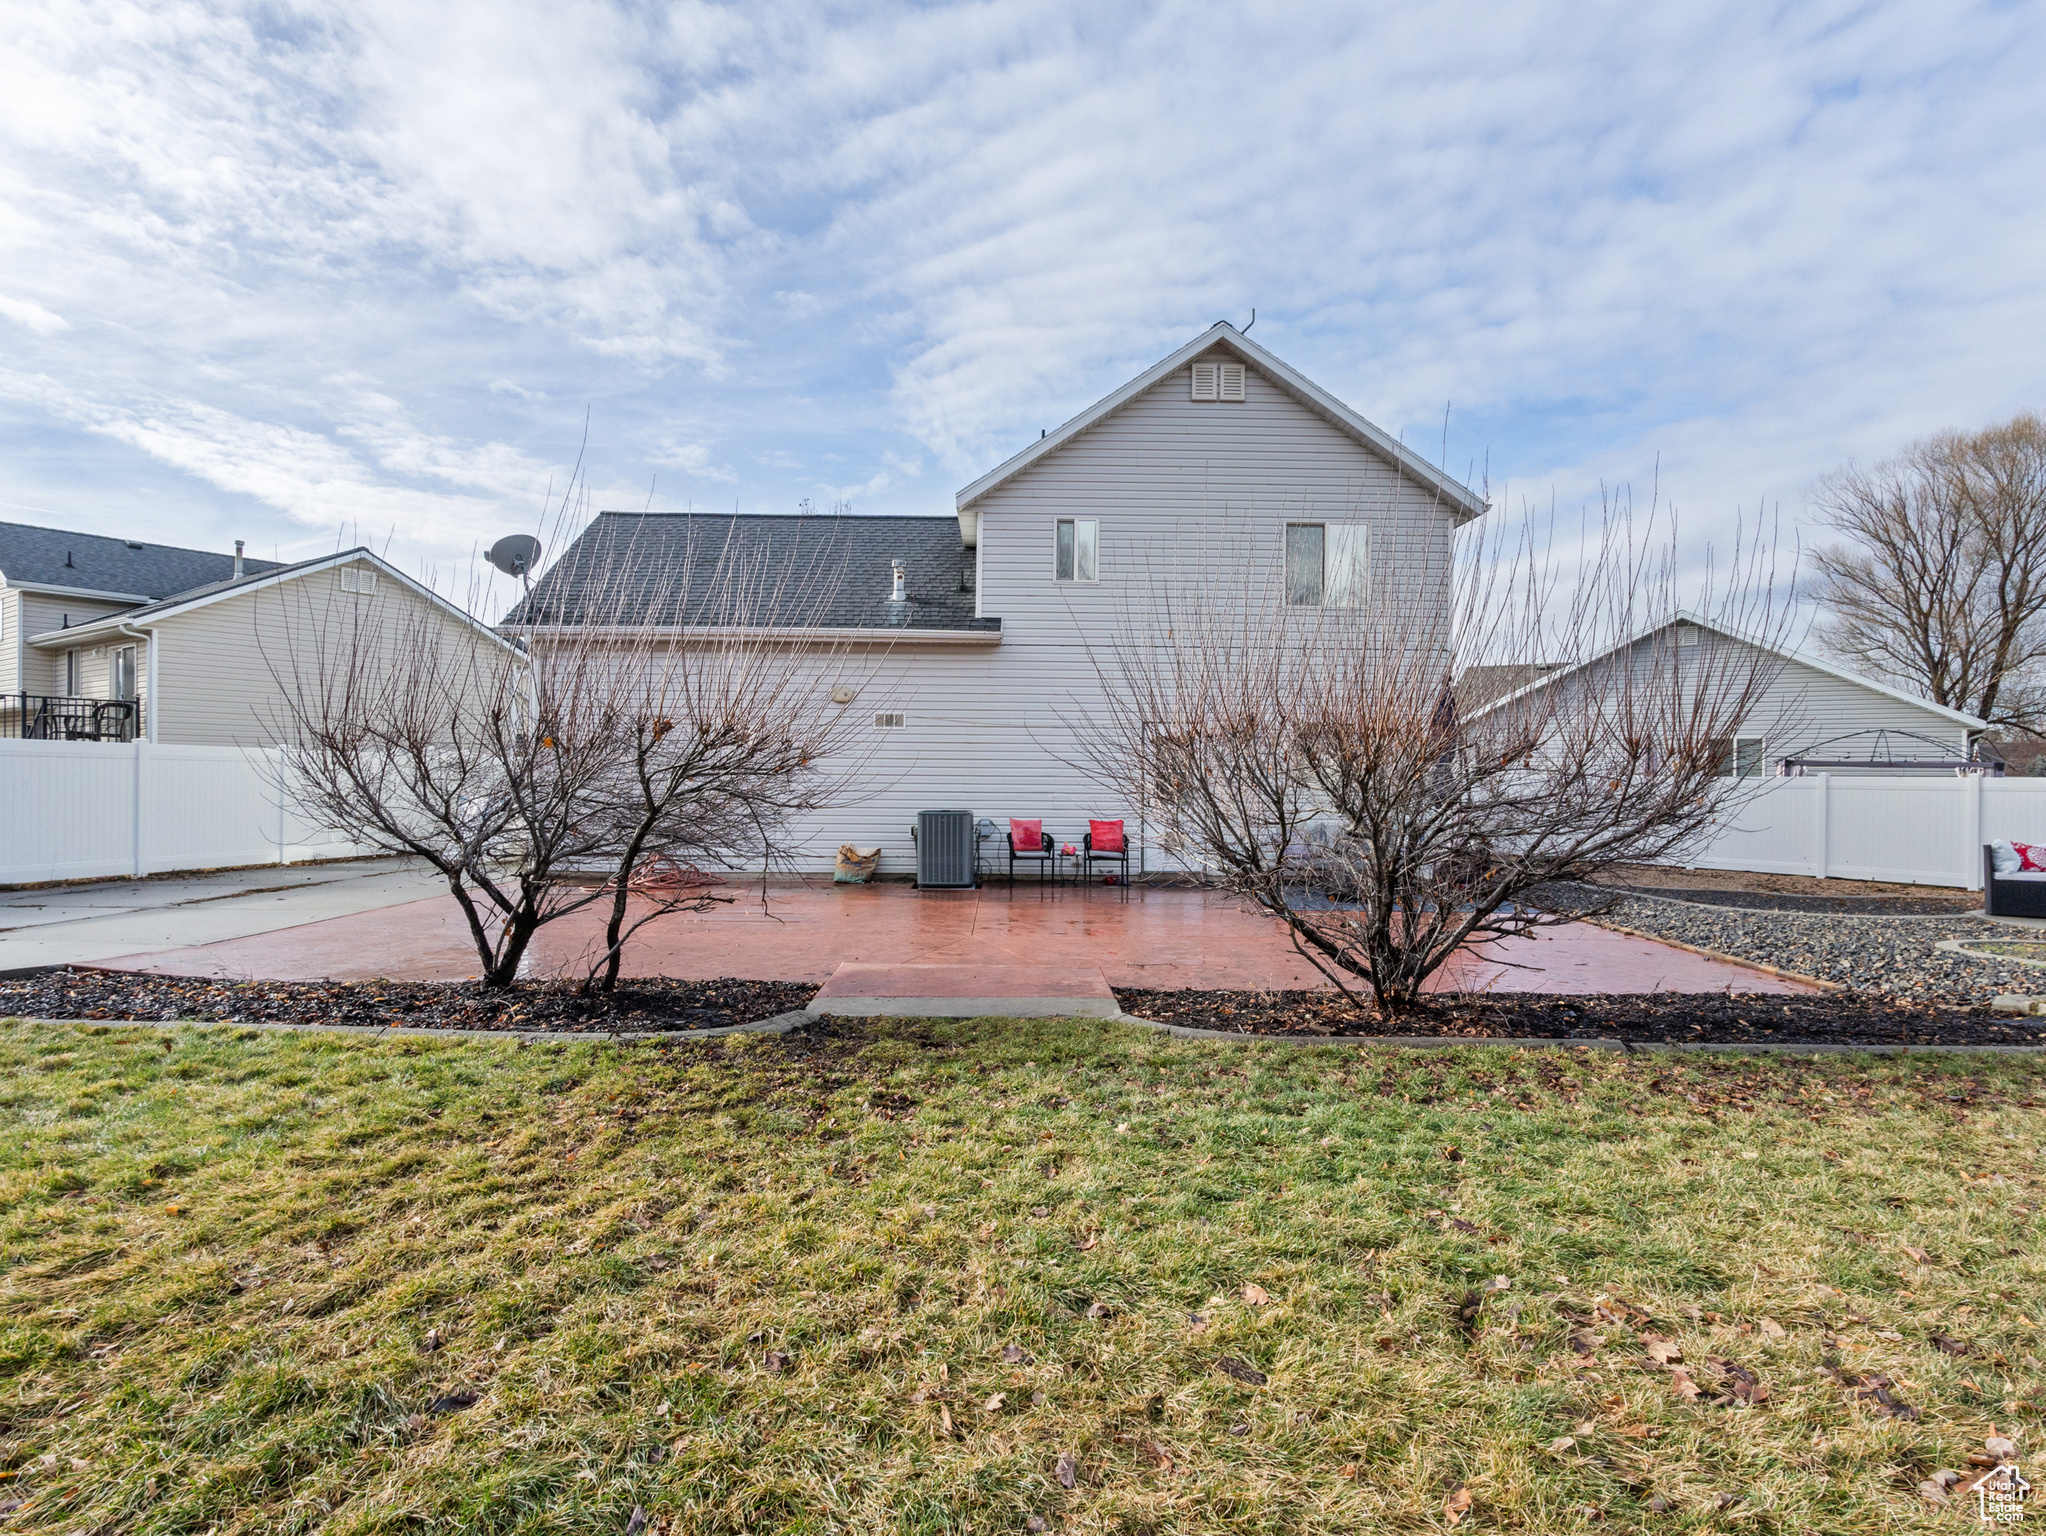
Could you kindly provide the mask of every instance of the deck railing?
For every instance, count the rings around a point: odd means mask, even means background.
[[[114,700],[75,696],[53,696],[0,693],[0,738],[15,739],[132,742],[140,736],[143,721],[142,706],[139,700]]]

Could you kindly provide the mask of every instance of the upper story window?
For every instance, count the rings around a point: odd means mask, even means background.
[[[1095,582],[1098,578],[1098,520],[1058,519],[1055,526],[1055,580],[1063,582]]]
[[[1359,608],[1365,605],[1368,589],[1368,526],[1348,523],[1288,523],[1285,529],[1285,599],[1288,605],[1333,608]]]
[[[1197,401],[1243,401],[1245,397],[1245,369],[1243,364],[1228,362],[1198,362],[1192,365],[1192,398]]]

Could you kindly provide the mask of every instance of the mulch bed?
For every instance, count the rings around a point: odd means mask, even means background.
[[[1843,993],[1809,996],[1756,993],[1569,995],[1524,993],[1438,994],[1427,1009],[1389,1021],[1359,1015],[1326,992],[1167,991],[1115,989],[1123,1011],[1158,1022],[1205,1029],[1284,1036],[1397,1035],[1454,1038],[1601,1038],[1656,1043],[1913,1045],[1946,1044],[2046,1045],[2046,1019],[1992,1014],[1985,1006],[1910,1003],[1875,994]]]
[[[725,978],[701,982],[634,977],[609,996],[579,994],[574,983],[534,982],[495,992],[473,982],[330,982],[238,981],[81,969],[0,981],[0,1016],[121,1020],[279,1023],[553,1032],[670,1031],[734,1026],[803,1008],[819,989],[815,984]]]

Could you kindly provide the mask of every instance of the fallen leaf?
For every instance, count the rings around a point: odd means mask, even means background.
[[[948,1407],[940,1403],[940,1434],[948,1439],[953,1436],[954,1428]]]
[[[1459,1524],[1471,1505],[1472,1497],[1467,1489],[1459,1488],[1446,1499],[1444,1509],[1446,1518],[1451,1525]]]
[[[432,1401],[424,1411],[431,1416],[463,1410],[473,1406],[480,1400],[480,1394],[474,1391],[464,1389],[444,1395]]]
[[[1353,1480],[1358,1476],[1359,1470],[1358,1464],[1353,1462],[1344,1465],[1338,1468],[1337,1475],[1341,1478]]]
[[[1969,1354],[1969,1346],[1964,1342],[1940,1333],[1929,1334],[1929,1341],[1942,1353],[1958,1358]]]
[[[1098,1235],[1090,1234],[1077,1245],[1078,1251],[1085,1252],[1093,1250],[1098,1244],[1099,1240]]]
[[[1715,1503],[1715,1508],[1720,1511],[1726,1511],[1743,1500],[1745,1494],[1728,1492],[1719,1494]]]
[[[1154,1461],[1162,1472],[1169,1473],[1174,1469],[1173,1459],[1161,1445],[1154,1441],[1149,1443],[1147,1448]]]
[[[1241,1291],[1242,1300],[1252,1306],[1260,1306],[1268,1304],[1271,1299],[1269,1293],[1262,1287],[1255,1284],[1245,1284]]]
[[[1560,1455],[1572,1449],[1577,1443],[1574,1437],[1565,1435],[1557,1438],[1548,1443],[1546,1449],[1551,1453]]]
[[[1922,1498],[1934,1505],[1945,1505],[1948,1501],[1947,1491],[1939,1482],[1930,1479],[1920,1482],[1917,1490]]]
[[[1904,1245],[1902,1251],[1913,1263],[1923,1266],[1930,1266],[1933,1262],[1932,1256],[1924,1249],[1909,1245]]]
[[[439,1350],[443,1345],[443,1338],[438,1328],[430,1328],[424,1336],[420,1346],[423,1352],[431,1352]]]
[[[1221,1357],[1217,1362],[1217,1368],[1224,1374],[1242,1383],[1253,1386],[1263,1386],[1270,1380],[1265,1373],[1243,1361],[1230,1357]]]
[[[1443,1148],[1441,1155],[1444,1159],[1453,1162],[1459,1162],[1463,1160],[1462,1154],[1457,1146],[1451,1145]]]
[[[1992,1434],[1984,1441],[1985,1451],[2003,1461],[2010,1461],[2016,1458],[2018,1448],[2014,1441],[2004,1436]]]
[[[1488,1292],[1495,1293],[1507,1291],[1511,1288],[1512,1280],[1504,1275],[1495,1275],[1489,1280],[1484,1288]]]
[[[1047,1530],[1047,1523],[1042,1516],[1031,1514],[1025,1518],[1025,1530],[1034,1533],[1040,1533]]]
[[[788,1367],[790,1357],[784,1352],[776,1350],[767,1352],[763,1359],[763,1363],[768,1372],[772,1374],[779,1374]]]
[[[1652,1337],[1644,1340],[1644,1347],[1648,1356],[1658,1364],[1670,1365],[1681,1361],[1683,1357],[1681,1346],[1674,1341]]]
[[[649,1522],[647,1514],[642,1507],[636,1504],[632,1510],[625,1528],[625,1536],[640,1536],[646,1529]]]
[[[1702,1395],[1701,1390],[1683,1367],[1671,1367],[1672,1388],[1683,1401],[1695,1401]]]
[[[1110,1318],[1115,1315],[1114,1305],[1101,1301],[1092,1302],[1087,1308],[1084,1315],[1089,1319],[1098,1320]]]
[[[1005,1393],[994,1393],[982,1405],[983,1411],[989,1413],[999,1413],[1005,1405],[1006,1399]]]
[[[1200,1313],[1189,1313],[1188,1318],[1188,1325],[1191,1331],[1199,1331],[1207,1326],[1208,1318]]]
[[[1902,1342],[1903,1334],[1894,1330],[1882,1329],[1871,1330],[1872,1336],[1893,1342]]]
[[[1459,1232],[1466,1234],[1476,1234],[1481,1230],[1477,1225],[1462,1218],[1450,1218],[1449,1225]]]
[[[1012,1344],[1004,1347],[1001,1353],[1001,1358],[1005,1363],[1027,1365],[1034,1363],[1034,1359],[1029,1353],[1018,1346]]]
[[[1060,1454],[1055,1465],[1055,1478],[1064,1489],[1072,1490],[1076,1487],[1078,1466],[1077,1458],[1073,1452],[1065,1451]]]
[[[1787,1336],[1786,1330],[1772,1318],[1764,1317],[1759,1321],[1760,1331],[1765,1337],[1773,1339],[1780,1339]]]

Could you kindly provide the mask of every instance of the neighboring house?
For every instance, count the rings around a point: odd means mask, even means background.
[[[1111,651],[1134,627],[1144,643],[1171,644],[1164,622],[1147,620],[1161,587],[1186,599],[1223,583],[1246,601],[1355,607],[1418,602],[1448,612],[1453,529],[1484,510],[1484,501],[1228,325],[1219,324],[957,493],[953,514],[933,517],[803,517],[601,513],[504,622],[510,633],[599,635],[626,613],[672,626],[675,645],[729,631],[708,574],[732,553],[771,572],[810,571],[822,555],[833,575],[828,607],[801,587],[777,592],[776,611],[749,615],[762,634],[832,639],[867,656],[813,682],[863,722],[862,794],[805,829],[805,859],[821,869],[842,842],[884,849],[883,871],[905,872],[914,856],[909,832],[918,810],[966,808],[1004,830],[1007,817],[1040,819],[1056,841],[1077,841],[1091,818],[1124,820],[1142,862],[1158,867],[1158,853],[1143,843],[1142,807],[1116,803],[1086,777],[1077,720],[1099,705]],[[621,606],[616,582],[630,578],[635,597]]]
[[[1786,773],[1950,773],[1969,760],[1975,738],[1988,727],[1984,721],[1846,671],[1820,659],[1778,646],[1762,646],[1686,613],[1585,662],[1570,666],[1470,668],[1458,679],[1458,703],[1466,718],[1476,718],[1547,689],[1589,687],[1595,696],[1600,673],[1625,657],[1675,659],[1709,656],[1711,647],[1734,646],[1763,653],[1767,680],[1754,708],[1725,741],[1720,754],[1728,777],[1760,777]]]
[[[0,523],[0,737],[119,741],[140,738],[165,744],[267,746],[274,743],[283,697],[277,678],[348,628],[318,621],[324,614],[357,612],[364,604],[419,603],[474,634],[491,635],[487,627],[361,547],[289,565],[40,528]]]

